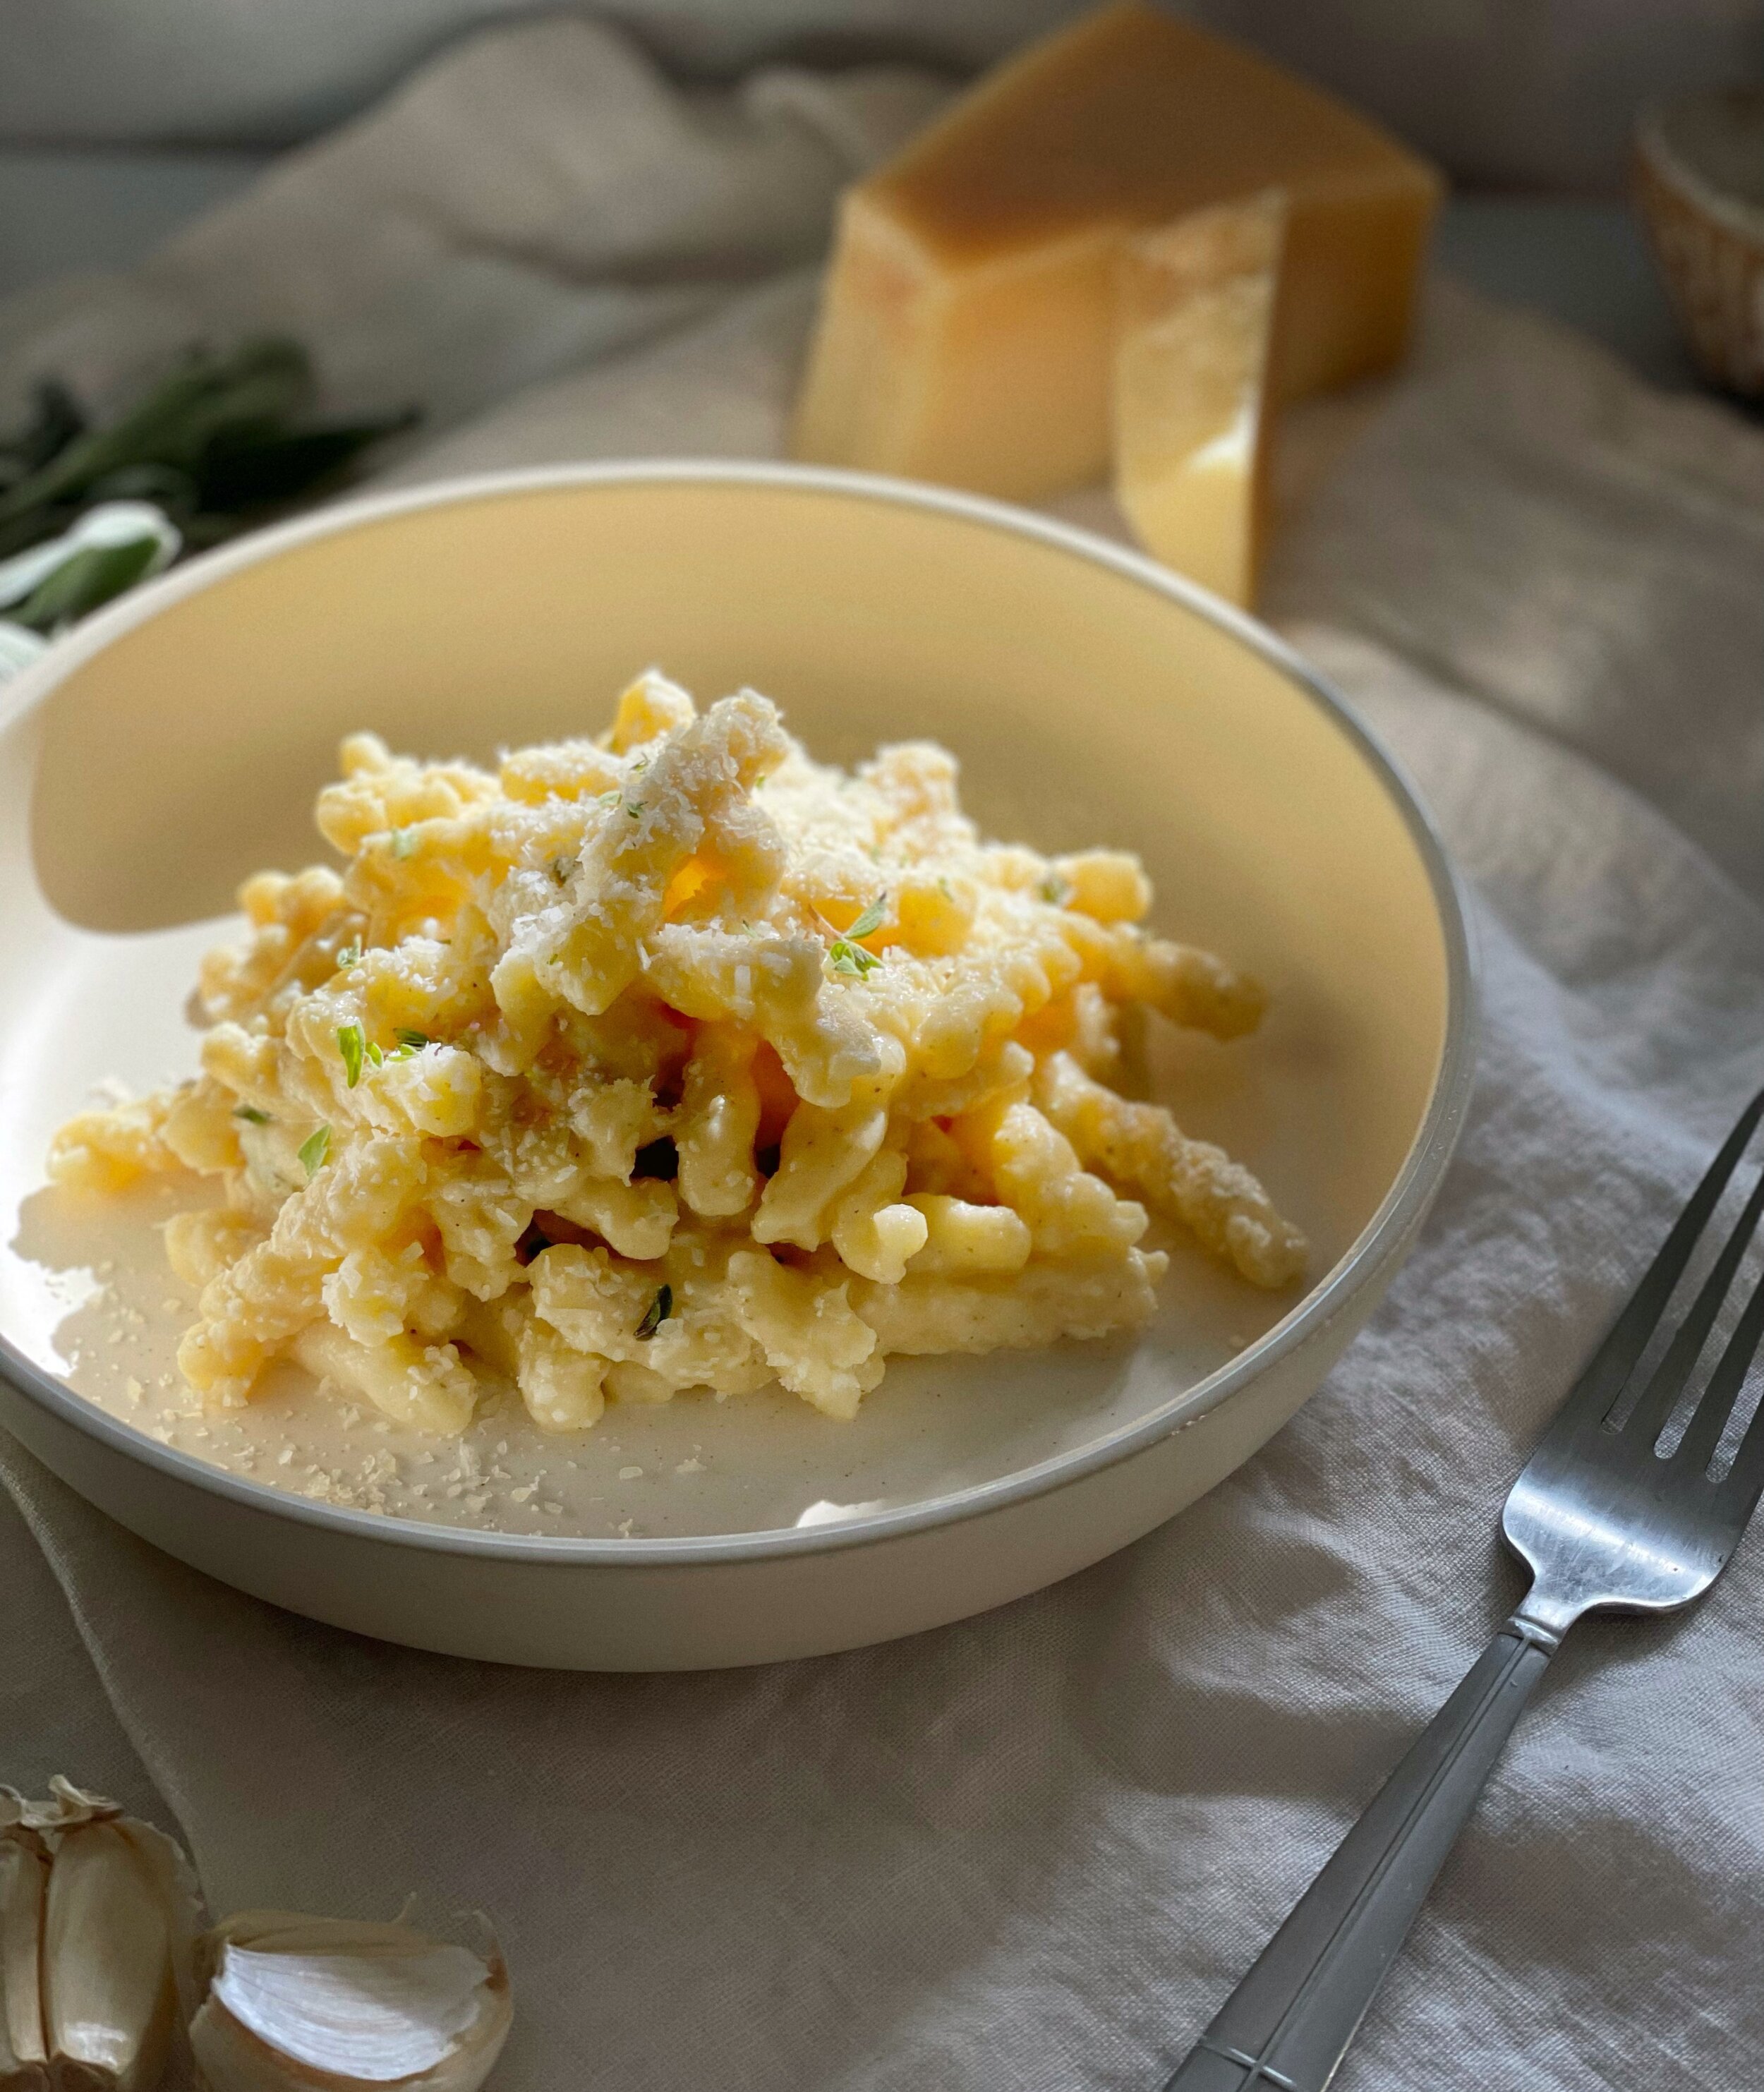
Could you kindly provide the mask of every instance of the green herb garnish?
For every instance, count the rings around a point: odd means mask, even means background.
[[[257,1108],[247,1104],[243,1104],[236,1108],[232,1116],[254,1125],[262,1126],[271,1123],[270,1116]]]
[[[661,1324],[671,1316],[672,1307],[672,1286],[664,1283],[660,1286],[634,1332],[636,1339],[646,1342],[654,1337]]]
[[[335,954],[335,965],[339,970],[344,970],[356,965],[361,957],[361,946],[357,943],[352,942],[340,948]]]
[[[412,424],[409,413],[324,426],[301,426],[315,390],[309,357],[298,344],[283,338],[245,342],[225,352],[193,348],[119,416],[93,426],[79,402],[53,380],[38,386],[29,425],[12,437],[0,436],[0,556],[63,533],[86,506],[107,499],[129,499],[156,504],[191,547],[209,546],[340,475],[370,444]],[[78,580],[77,600],[86,600],[119,578],[89,562]],[[58,609],[74,616],[71,577]]]
[[[628,817],[634,820],[638,819],[644,810],[646,802],[639,801],[627,805],[625,809]]]
[[[399,1027],[396,1032],[400,1056],[406,1056],[419,1052],[432,1043],[429,1035],[418,1030]]]
[[[23,600],[7,609],[8,620],[47,636],[54,635],[168,562],[178,547],[177,536],[170,534],[163,544],[158,532],[145,529],[117,544],[81,543],[65,538],[66,555]]]
[[[381,1048],[374,1042],[368,1041],[365,1050],[366,1058],[370,1065],[376,1068],[383,1065],[384,1057]]]
[[[406,827],[392,828],[389,835],[389,845],[392,856],[398,859],[406,859],[413,854],[417,845],[417,839],[413,828]]]
[[[1040,898],[1050,906],[1063,907],[1074,892],[1072,884],[1056,871],[1042,880],[1038,889]]]
[[[328,1124],[321,1124],[300,1146],[296,1152],[309,1182],[327,1160],[331,1144],[331,1130]]]
[[[886,893],[884,892],[866,907],[853,923],[845,934],[849,940],[859,940],[873,934],[882,924],[885,918]]]
[[[358,1085],[361,1074],[365,1048],[365,1035],[359,1023],[351,1023],[338,1028],[336,1035],[346,1074],[347,1087],[352,1089]]]
[[[833,972],[842,976],[863,979],[881,964],[881,960],[860,945],[854,944],[846,937],[840,937],[829,948],[828,962]]]

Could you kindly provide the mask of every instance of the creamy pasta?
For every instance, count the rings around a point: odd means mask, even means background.
[[[1124,1015],[1141,1007],[1229,1040],[1258,1022],[1261,991],[1215,957],[1145,931],[1152,892],[1135,858],[1104,849],[1056,858],[983,839],[960,806],[953,759],[927,742],[886,747],[850,774],[811,762],[764,698],[745,690],[698,712],[685,692],[653,672],[625,690],[607,734],[508,753],[495,771],[396,757],[374,735],[352,736],[316,816],[344,866],[254,875],[240,892],[248,929],[202,964],[201,1075],[173,1089],[76,1117],[55,1137],[50,1169],[63,1184],[109,1192],[155,1172],[215,1179],[219,1201],[180,1213],[165,1235],[171,1264],[201,1295],[179,1361],[189,1385],[217,1407],[244,1403],[268,1364],[284,1356],[399,1420],[440,1434],[462,1431],[486,1393],[512,1385],[544,1430],[590,1427],[607,1401],[663,1403],[685,1389],[738,1395],[776,1381],[831,1417],[850,1419],[893,1353],[976,1352],[1100,1335],[1148,1317],[1166,1255],[1143,1247],[1151,1209],[1259,1287],[1285,1286],[1302,1271],[1305,1243],[1247,1169],[1117,1088]]]

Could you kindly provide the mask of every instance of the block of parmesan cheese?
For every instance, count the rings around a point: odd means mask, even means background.
[[[1406,337],[1413,287],[1440,185],[1433,171],[1368,120],[1252,54],[1135,0],[1120,0],[1008,63],[846,197],[794,429],[796,455],[1025,498],[1102,477],[1109,454],[1115,266],[1127,239],[1190,212],[1279,187],[1289,198],[1283,287],[1295,309],[1271,382],[1283,398],[1351,379],[1394,360]]]
[[[1278,189],[1190,215],[1130,242],[1120,265],[1113,387],[1115,495],[1144,546],[1161,560],[1239,605],[1252,603],[1266,517],[1270,377],[1286,307],[1279,292],[1286,217],[1285,193]]]

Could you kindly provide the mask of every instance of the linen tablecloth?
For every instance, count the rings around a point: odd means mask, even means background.
[[[1267,608],[1355,702],[1420,784],[1470,884],[1485,1001],[1475,1113],[1431,1223],[1380,1312],[1314,1400],[1264,1452],[1174,1524],[1079,1578],[990,1615],[896,1645],[747,1673],[640,1678],[521,1674],[376,1645],[273,1610],[188,1572],[123,1533],[0,1441],[0,1576],[8,1629],[0,1680],[0,1775],[28,1787],[63,1769],[182,1831],[217,1911],[257,1904],[380,1914],[409,1891],[495,1916],[518,1994],[504,2092],[594,2084],[625,2092],[1144,2092],[1179,2054],[1517,1594],[1494,1527],[1508,1480],[1749,1088],[1764,1078],[1764,436],[1719,405],[1653,395],[1585,342],[1439,287],[1406,373],[1301,425]],[[776,452],[834,191],[935,106],[940,84],[901,69],[762,74],[732,93],[677,93],[611,31],[561,21],[512,29],[447,56],[369,119],[294,158],[132,276],[63,284],[0,309],[0,395],[52,366],[104,393],[188,337],[289,325],[315,347],[335,404],[428,404],[431,430],[391,476],[596,455]],[[1710,1604],[1666,1624],[1589,1623],[1554,1666],[1342,2073],[1344,2088],[1548,2092],[1756,2082],[1764,2047],[1764,1548],[1751,1541]],[[1113,528],[1100,494],[1062,507]]]

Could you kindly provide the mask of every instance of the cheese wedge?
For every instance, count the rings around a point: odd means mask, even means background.
[[[1394,361],[1406,340],[1413,286],[1441,185],[1433,170],[1353,111],[1249,52],[1135,0],[1122,0],[1033,48],[990,76],[888,164],[847,192],[793,436],[797,456],[1028,497],[1101,478],[1109,459],[1116,264],[1129,237],[1188,213],[1281,188],[1289,198],[1282,292],[1293,304],[1270,383],[1282,398],[1347,381]]]
[[[1160,560],[1239,605],[1252,602],[1267,512],[1269,386],[1283,307],[1279,287],[1287,211],[1284,193],[1275,189],[1239,203],[1200,212],[1131,243],[1120,266],[1113,387],[1115,495],[1143,544]]]

